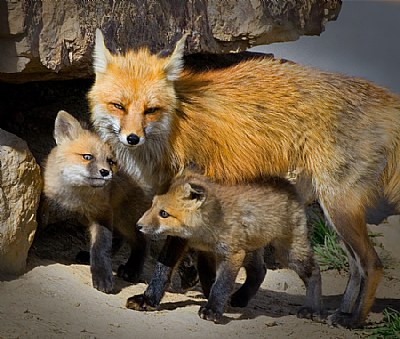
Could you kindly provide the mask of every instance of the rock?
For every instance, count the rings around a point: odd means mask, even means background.
[[[16,275],[24,273],[28,251],[32,243],[37,228],[36,213],[39,203],[42,186],[42,180],[39,167],[24,141],[12,134],[0,129],[0,239],[0,273],[7,274]]]
[[[336,19],[341,5],[341,0],[297,0],[275,1],[251,0],[227,0],[222,2],[218,0],[196,0],[181,2],[173,0],[120,0],[100,2],[68,0],[62,1],[32,1],[28,0],[12,1],[0,1],[0,17],[7,19],[0,22],[0,80],[15,82],[62,79],[85,78],[92,76],[92,55],[95,28],[102,28],[111,50],[124,50],[146,44],[152,51],[170,50],[183,31],[190,31],[191,35],[188,41],[188,53],[203,52],[216,53],[245,50],[251,46],[279,41],[297,40],[302,34],[313,35],[323,32],[326,21]]]

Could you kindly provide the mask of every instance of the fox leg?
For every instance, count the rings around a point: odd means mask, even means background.
[[[76,254],[75,259],[76,263],[80,264],[89,265],[90,263],[90,253],[89,251],[81,250]],[[112,251],[111,255],[113,256],[119,251],[122,246],[124,239],[120,236],[113,233],[112,246]]]
[[[306,299],[304,305],[298,310],[297,315],[300,318],[319,319],[321,315],[321,277],[319,265],[314,258],[311,249],[304,258],[300,259],[294,253],[290,253],[288,267],[296,272],[302,280],[306,288]]]
[[[214,254],[210,252],[197,252],[197,266],[199,277],[203,292],[204,296],[208,299],[212,285],[214,284],[216,277],[216,258]]]
[[[107,227],[95,222],[91,222],[89,227],[91,236],[90,257],[90,267],[93,286],[100,291],[107,293],[111,293],[113,286],[113,279],[111,255],[112,249],[112,231]]]
[[[122,264],[118,267],[117,276],[122,278],[127,281],[135,283],[139,281],[139,278],[143,270],[147,246],[146,239],[142,232],[136,232],[135,242],[130,244],[131,251],[128,260],[125,264]]]
[[[361,274],[362,270],[360,270],[357,262],[355,254],[352,252],[351,248],[348,248],[345,243],[345,248],[348,256],[349,268],[349,278],[342,301],[340,308],[340,311],[345,314],[349,314],[352,313],[359,297],[362,281],[363,280]]]
[[[310,244],[307,224],[305,218],[300,217],[297,217],[292,221],[295,226],[289,243],[284,242],[280,243],[276,240],[273,244],[276,249],[277,253],[280,253],[279,260],[287,267],[295,271],[302,280],[306,289],[306,296],[304,305],[298,310],[297,315],[299,318],[320,319],[322,310],[321,309],[321,278],[320,269],[317,261],[315,260],[313,251]]]
[[[178,270],[181,282],[181,287],[183,290],[187,290],[191,288],[197,284],[199,280],[199,275],[195,265],[197,254],[194,250],[189,250],[187,254],[184,256],[179,265]]]
[[[245,251],[242,250],[232,254],[228,257],[222,258],[217,258],[217,271],[216,280],[211,289],[207,304],[199,309],[199,315],[202,319],[209,320],[216,322],[219,322],[221,318],[226,306],[233,289],[237,275],[245,257]]]
[[[143,294],[133,296],[127,299],[126,307],[134,310],[145,311],[156,310],[159,306],[161,300],[171,280],[171,276],[174,269],[187,249],[187,241],[181,238],[168,236],[164,245],[159,255],[159,257],[154,270],[152,278],[147,288]]]
[[[353,193],[350,197],[342,197],[336,201],[331,199],[329,202],[321,201],[324,210],[346,247],[349,256],[350,270],[350,275],[340,308],[327,319],[331,323],[353,328],[361,326],[365,321],[368,315],[370,309],[374,301],[376,290],[383,273],[383,268],[379,258],[368,236],[365,218],[365,210]],[[346,204],[341,203],[345,200]]]
[[[267,271],[264,262],[264,247],[257,250],[249,253],[248,252],[244,265],[246,272],[246,279],[243,285],[232,295],[230,304],[234,307],[246,307],[249,301],[257,292],[265,277]]]

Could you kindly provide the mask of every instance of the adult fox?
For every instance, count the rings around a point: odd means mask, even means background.
[[[382,265],[369,239],[365,219],[365,211],[381,193],[396,207],[400,206],[400,98],[384,89],[364,80],[318,70],[292,63],[284,63],[271,59],[248,60],[231,67],[200,72],[192,72],[183,68],[183,57],[186,35],[178,42],[172,55],[165,58],[152,54],[145,48],[123,54],[112,54],[105,46],[102,32],[97,29],[94,56],[96,80],[88,95],[92,111],[91,118],[101,137],[109,142],[115,150],[119,161],[132,175],[140,175],[154,185],[164,185],[181,168],[192,162],[202,169],[204,174],[224,183],[248,182],[265,175],[283,175],[290,169],[301,169],[305,175],[311,177],[312,187],[327,217],[342,239],[349,254],[350,276],[340,307],[330,318],[330,322],[349,327],[357,327],[364,323],[374,300],[376,289],[383,273]],[[171,243],[167,243],[154,277],[142,297],[143,309],[158,306],[174,261],[179,259],[182,240],[170,239]]]

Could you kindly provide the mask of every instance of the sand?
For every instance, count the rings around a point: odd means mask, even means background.
[[[116,294],[105,294],[92,288],[89,266],[74,264],[73,258],[79,243],[74,236],[65,231],[59,234],[53,230],[34,244],[29,256],[27,273],[19,277],[2,277],[0,284],[0,338],[161,338],[165,339],[190,338],[329,338],[358,338],[367,336],[367,330],[350,330],[296,317],[297,308],[304,302],[305,290],[301,281],[292,270],[269,270],[262,287],[246,308],[228,308],[224,316],[222,324],[216,324],[199,318],[197,313],[200,306],[206,303],[199,286],[183,294],[176,286],[168,291],[162,301],[159,311],[149,312],[139,312],[125,308],[125,303],[128,297],[142,293],[146,287],[146,282],[132,285],[116,277]],[[377,292],[377,298],[368,319],[368,328],[382,320],[382,312],[385,307],[391,307],[400,311],[400,266],[396,258],[387,269]],[[346,272],[328,271],[322,273],[323,283],[323,305],[331,313],[339,305],[347,280]],[[151,275],[153,260],[149,259],[146,264],[144,278],[145,282]],[[124,252],[115,258],[115,267],[124,260]],[[244,273],[240,272],[237,283],[243,281]]]

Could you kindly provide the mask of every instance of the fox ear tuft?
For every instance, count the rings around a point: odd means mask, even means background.
[[[190,183],[185,183],[184,188],[185,194],[188,199],[194,201],[198,207],[205,201],[207,196],[207,192],[206,188],[198,184]]]
[[[83,130],[78,120],[73,117],[73,116],[65,111],[62,110],[58,112],[55,122],[54,134],[54,138],[56,141],[57,146],[61,144],[67,140],[71,140],[77,137],[79,133]]]
[[[107,66],[110,61],[111,57],[111,53],[109,51],[105,46],[104,37],[100,29],[97,28],[96,31],[95,43],[93,55],[93,61],[94,69],[96,73],[105,73]]]
[[[177,43],[173,53],[172,54],[167,60],[164,66],[164,70],[169,81],[173,81],[178,79],[182,70],[183,70],[184,62],[183,60],[185,44],[187,37],[190,34],[186,33],[183,36]]]

